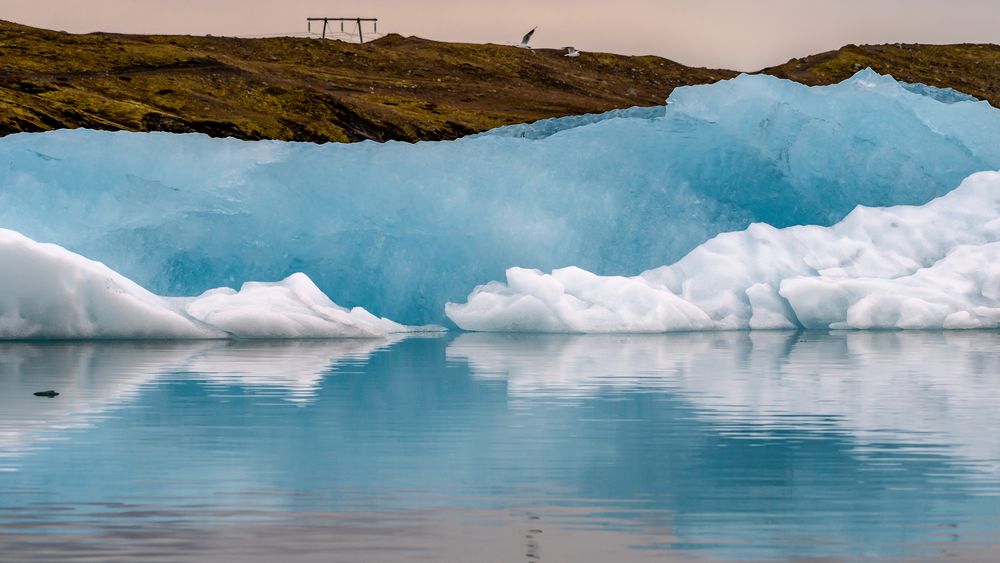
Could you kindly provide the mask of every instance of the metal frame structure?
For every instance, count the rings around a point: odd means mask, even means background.
[[[357,26],[357,32],[360,43],[364,43],[364,39],[362,27],[362,22],[373,22],[374,28],[372,33],[377,34],[377,18],[360,18],[362,17],[346,18],[316,17],[309,17],[307,20],[307,29],[311,34],[311,26],[312,22],[323,22],[321,37],[325,39],[327,32],[329,22],[340,22],[341,32],[344,33],[344,22],[356,22]]]

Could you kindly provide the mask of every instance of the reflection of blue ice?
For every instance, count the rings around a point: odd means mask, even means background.
[[[1000,491],[1000,450],[996,437],[982,431],[999,423],[997,333],[817,334],[807,333],[733,333],[640,337],[527,337],[484,335],[404,340],[382,350],[342,350],[334,342],[284,345],[178,345],[161,350],[124,345],[63,345],[58,354],[4,355],[32,359],[0,364],[0,419],[8,429],[31,413],[12,410],[45,367],[79,366],[74,375],[52,381],[63,387],[113,374],[140,374],[120,406],[109,396],[91,427],[61,429],[66,418],[56,412],[43,433],[60,441],[40,444],[33,433],[17,458],[4,462],[18,471],[0,474],[0,508],[45,500],[72,506],[85,502],[122,500],[177,507],[194,504],[267,506],[296,512],[419,508],[436,505],[498,508],[562,503],[598,506],[619,526],[668,527],[673,537],[660,548],[700,548],[720,557],[775,557],[817,555],[905,554],[916,543],[941,540],[927,529],[947,525],[968,542],[997,521],[996,498],[983,495]],[[297,399],[308,389],[308,402],[276,400],[271,395]]]
[[[673,262],[709,237],[759,221],[781,227],[796,224],[832,224],[857,205],[916,204],[951,190],[972,172],[1000,168],[1000,113],[983,102],[947,103],[910,91],[888,77],[864,72],[840,85],[812,88],[765,76],[746,76],[712,85],[675,89],[660,118],[657,110],[631,110],[586,125],[580,117],[528,127],[538,139],[503,136],[503,132],[448,143],[326,144],[251,142],[191,135],[62,131],[0,138],[0,225],[102,262],[156,294],[189,295],[250,280],[277,280],[304,271],[332,300],[410,325],[443,320],[443,303],[463,299],[474,286],[501,277],[508,266],[549,269],[573,265],[600,274],[631,275]]]
[[[795,333],[766,331],[743,334],[720,333],[717,337],[690,334],[667,338],[641,335],[575,337],[462,334],[448,348],[449,359],[468,361],[475,377],[503,379],[512,398],[592,397],[637,390],[666,391],[684,398],[713,423],[733,424],[752,423],[767,428],[798,427],[814,416],[821,428],[834,428],[853,436],[861,449],[888,443],[942,449],[991,475],[1000,475],[1000,438],[980,429],[1000,425],[1000,356],[982,345],[1000,340],[994,333],[889,332]]]
[[[323,378],[338,365],[365,362],[371,352],[390,344],[392,340],[370,339],[341,339],[325,341],[302,341],[246,344],[227,342],[175,342],[82,344],[62,343],[16,344],[0,342],[0,470],[17,469],[17,457],[50,441],[58,440],[62,431],[88,427],[114,415],[121,405],[136,402],[146,386],[154,384],[168,374],[188,374],[203,386],[223,392],[233,386],[296,403],[304,403],[314,398]],[[32,391],[42,388],[60,390],[60,399],[51,401],[24,400]]]

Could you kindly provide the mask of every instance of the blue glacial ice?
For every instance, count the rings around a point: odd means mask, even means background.
[[[941,88],[918,83],[912,83],[900,82],[900,85],[907,90],[922,95],[927,96],[945,103],[954,103],[968,101],[979,101],[976,97],[956,90],[952,88]]]
[[[571,266],[601,275],[632,275],[676,261],[713,236],[763,222],[778,228],[794,225],[832,225],[858,205],[922,204],[951,190],[972,172],[1000,168],[1000,114],[984,102],[942,98],[935,90],[913,88],[866,70],[839,85],[813,88],[766,76],[743,76],[717,84],[676,89],[665,107],[538,123],[451,142],[330,144],[252,142],[188,135],[67,131],[13,135],[0,139],[0,226],[99,261],[156,295],[193,295],[220,286],[237,287],[248,280],[280,280],[302,271],[333,301],[362,306],[376,315],[411,325],[445,321],[444,303],[461,301],[475,285],[502,277],[510,266],[549,270]]]
[[[638,106],[629,108],[612,110],[604,113],[544,119],[529,123],[517,124],[496,128],[474,136],[496,136],[520,138],[536,140],[545,138],[560,132],[612,119],[644,119],[649,120],[664,117],[666,110],[665,106],[642,107]]]

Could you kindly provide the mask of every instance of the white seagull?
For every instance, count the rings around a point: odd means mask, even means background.
[[[521,43],[517,45],[518,48],[527,49],[531,49],[528,43],[533,35],[537,27],[531,30],[525,34],[521,41]]]
[[[564,56],[569,57],[576,57],[580,56],[580,52],[574,47],[572,46],[568,46],[563,48],[567,51],[566,52]]]

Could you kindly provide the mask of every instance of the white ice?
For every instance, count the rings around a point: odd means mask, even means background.
[[[830,227],[800,226],[778,229],[765,224],[752,224],[747,230],[718,235],[673,264],[647,271],[636,277],[599,276],[575,267],[556,269],[550,273],[520,268],[508,268],[506,283],[494,282],[475,288],[465,304],[447,303],[446,314],[462,329],[474,331],[509,331],[594,333],[783,328],[924,329],[994,328],[1000,326],[1000,173],[986,172],[972,175],[953,191],[922,206],[858,207],[842,221]]]
[[[155,295],[101,263],[90,260],[54,244],[39,243],[15,231],[0,228],[0,339],[237,338],[296,338],[383,337],[389,334],[438,329],[434,327],[408,327],[373,315],[359,307],[349,310],[335,304],[302,273],[294,274],[279,283],[248,282],[238,291],[227,288],[211,290],[197,297],[167,298]]]

